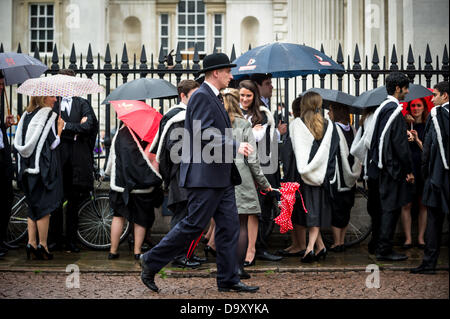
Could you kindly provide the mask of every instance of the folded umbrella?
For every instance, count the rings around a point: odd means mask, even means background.
[[[315,92],[321,95],[323,102],[323,108],[329,109],[330,105],[337,105],[344,106],[348,107],[351,113],[361,114],[363,109],[353,107],[352,104],[356,101],[356,97],[338,90],[325,89],[321,88],[311,88],[301,94],[303,95],[308,92]]]
[[[358,96],[352,106],[361,109],[379,106],[386,99],[388,94],[385,86],[381,86],[379,87],[365,92]],[[409,92],[402,101],[408,102],[418,98],[426,97],[432,95],[432,92],[424,86],[410,83],[409,86]]]
[[[162,115],[150,106],[143,102],[134,100],[121,100],[119,101],[111,101],[112,104],[117,114],[119,119],[125,123],[129,127],[143,140],[152,143],[153,140],[158,130],[160,121],[162,117]]]
[[[176,87],[168,81],[161,79],[144,78],[140,78],[126,83],[121,85],[112,91],[101,104],[106,104],[112,101],[125,100],[138,100],[153,99],[170,98],[174,98],[178,96],[178,92]]]

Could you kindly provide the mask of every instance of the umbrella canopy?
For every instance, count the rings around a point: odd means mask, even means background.
[[[246,75],[258,73],[271,73],[274,78],[281,77],[288,78],[301,75],[314,74],[326,74],[344,71],[344,67],[339,65],[323,53],[313,48],[307,46],[290,43],[282,43],[276,42],[274,43],[260,46],[248,51],[232,62],[238,65],[232,69],[232,75],[237,79]]]
[[[142,101],[130,100],[120,100],[118,101],[111,101],[112,104],[120,120],[121,120],[135,132],[143,140],[152,143],[153,140],[158,130],[160,121],[163,116],[153,108]]]
[[[100,93],[104,91],[103,87],[99,85],[94,81],[90,79],[58,74],[51,76],[26,80],[17,90],[18,93],[33,96],[61,96],[66,97],[81,96],[89,94]]]
[[[355,102],[356,98],[355,96],[345,93],[341,91],[328,89],[318,88],[311,88],[301,94],[303,95],[308,92],[315,92],[321,95],[323,102],[323,108],[329,109],[329,105],[339,105],[348,107],[351,113],[361,114],[363,109],[353,107],[352,104]]]
[[[433,102],[431,101],[433,96],[431,95],[429,96],[423,97],[424,101],[425,99],[426,104],[425,106],[428,112],[429,113],[434,106]],[[408,102],[401,102],[401,103],[403,107],[402,114],[405,115],[408,113],[407,108]],[[433,89],[429,88],[427,89],[430,90],[431,94],[433,91]],[[415,100],[410,100],[413,101]]]
[[[38,60],[25,54],[20,53],[8,52],[0,53],[0,69],[2,70],[5,77],[5,85],[11,85],[25,82],[27,79],[39,77],[43,73],[49,68],[44,64]]]
[[[153,99],[170,98],[174,98],[178,96],[178,92],[176,87],[168,81],[161,79],[144,78],[140,78],[126,83],[119,86],[111,93],[107,97],[101,104],[106,104],[112,101],[125,100],[138,100]]]
[[[362,109],[366,108],[379,106],[387,97],[388,94],[385,85],[377,88],[363,93],[357,98],[353,104],[353,108],[354,107]],[[404,101],[408,102],[418,98],[430,96],[432,95],[432,92],[424,86],[410,83],[409,86],[409,93],[405,97]]]

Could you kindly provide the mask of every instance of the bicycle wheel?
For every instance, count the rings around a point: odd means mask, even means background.
[[[87,247],[98,250],[105,250],[110,248],[111,244],[111,225],[113,216],[113,212],[109,205],[109,196],[103,194],[87,200],[81,204],[78,212],[79,222],[77,234],[80,241]],[[130,231],[130,223],[126,220],[124,226],[120,239],[120,243],[124,240]]]
[[[27,224],[28,210],[29,208],[24,195],[20,196],[19,194],[14,194],[13,204],[7,230],[6,239],[6,243],[13,244],[18,242],[26,236],[27,232]]]
[[[349,247],[359,243],[363,241],[368,237],[371,232],[371,219],[367,211],[367,192],[362,186],[357,186],[355,194],[355,203],[351,211],[349,224],[347,230],[344,241],[345,247]],[[333,243],[333,238],[331,230],[325,230],[321,232],[322,238],[326,246],[331,246]]]

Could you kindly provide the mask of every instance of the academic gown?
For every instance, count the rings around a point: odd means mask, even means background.
[[[387,211],[393,211],[411,202],[414,192],[414,185],[406,182],[406,175],[413,172],[412,165],[412,159],[407,137],[407,126],[403,116],[399,114],[393,118],[389,128],[384,137],[382,152],[382,160],[383,168],[379,169],[379,148],[381,135],[389,119],[399,105],[394,102],[388,102],[381,110],[376,121],[373,134],[370,148],[368,154],[369,159],[368,170],[368,177],[379,181],[380,202],[382,210]]]
[[[426,124],[422,158],[422,172],[424,180],[424,187],[422,201],[425,206],[439,209],[447,215],[449,212],[449,196],[450,192],[449,185],[449,171],[448,167],[449,157],[449,120],[448,103],[445,111],[444,107],[436,107],[431,111],[437,113],[434,121],[431,113]],[[445,165],[441,151],[445,154]],[[435,125],[438,124],[439,128]]]
[[[114,210],[115,216],[120,216],[124,217],[129,221],[142,226],[146,228],[151,227],[154,221],[154,208],[161,206],[163,199],[163,195],[161,187],[162,179],[151,166],[150,162],[146,159],[143,151],[147,143],[143,141],[139,141],[133,137],[128,128],[124,126],[120,128],[115,137],[113,142],[114,146],[111,151],[107,171],[111,176],[110,206]]]
[[[19,156],[20,168],[18,174],[18,180],[24,192],[29,206],[28,217],[35,221],[40,219],[45,216],[54,212],[61,205],[63,197],[62,176],[58,152],[50,148],[56,137],[50,129],[46,138],[39,156],[39,171],[36,175],[24,171],[27,169],[31,169],[35,168],[36,153],[37,146],[30,157],[26,158]],[[31,113],[24,114],[22,130],[22,145],[24,145],[26,136],[30,122],[36,115],[40,109],[37,109]],[[50,121],[50,116],[53,112],[50,112],[47,121]]]
[[[96,138],[98,130],[98,121],[94,112],[88,101],[79,97],[73,97],[69,116],[65,110],[61,112],[61,117],[66,123],[61,135],[61,144],[59,148],[60,156],[63,166],[69,161],[72,168],[72,176],[64,176],[64,179],[69,178],[73,186],[79,187],[85,190],[92,190],[94,179],[94,157],[93,152],[95,145]],[[59,100],[54,105],[53,110],[59,114],[60,106]],[[83,117],[87,117],[87,121],[81,124],[80,122]]]

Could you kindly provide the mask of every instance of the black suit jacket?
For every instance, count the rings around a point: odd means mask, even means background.
[[[0,152],[4,152],[3,153],[1,157],[0,166],[5,169],[5,174],[7,178],[12,179],[14,174],[14,170],[11,157],[11,147],[9,143],[8,136],[7,138],[6,126],[3,120],[4,119],[1,119],[0,124],[0,128],[2,132],[3,138],[4,149],[0,150]]]
[[[185,134],[189,135],[183,137],[183,141],[182,160],[180,166],[180,187],[223,188],[232,185],[237,185],[241,183],[241,179],[238,171],[233,161],[237,151],[238,146],[232,137],[232,126],[228,115],[222,103],[207,84],[203,83],[197,91],[193,93],[189,101],[186,113],[185,126]],[[208,153],[215,157],[211,163],[206,160],[204,155]]]

